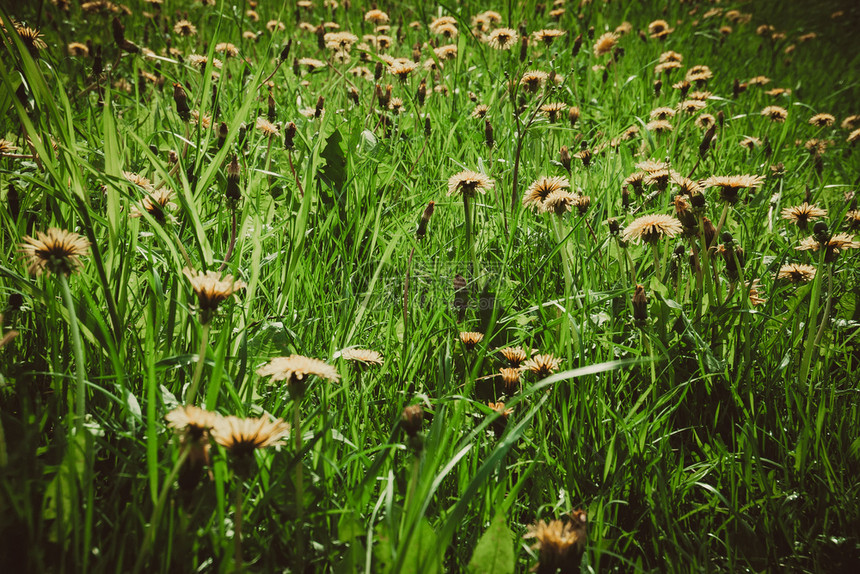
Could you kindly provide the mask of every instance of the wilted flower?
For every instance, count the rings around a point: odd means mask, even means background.
[[[670,132],[673,130],[673,126],[668,121],[664,120],[652,120],[645,126],[647,130],[656,132],[660,133],[665,132]]]
[[[664,20],[655,20],[648,25],[648,33],[651,38],[658,39],[663,39],[675,30],[669,27],[669,24]]]
[[[761,186],[764,180],[762,176],[744,175],[738,175],[734,176],[712,176],[706,179],[702,184],[706,187],[717,187],[722,200],[732,204],[736,203],[739,198],[739,191],[742,189],[748,189],[753,190]]]
[[[523,369],[524,369],[536,374],[539,379],[545,378],[559,369],[561,361],[561,359],[555,357],[551,354],[539,354],[534,356],[523,364]]]
[[[500,374],[507,394],[513,394],[518,389],[520,381],[520,376],[521,372],[519,368],[512,367],[500,368]]]
[[[559,113],[567,109],[567,104],[559,102],[553,102],[551,103],[545,104],[540,107],[540,111],[549,119],[550,123],[556,123]]]
[[[778,122],[783,122],[786,120],[788,113],[786,109],[779,106],[767,106],[760,112],[762,116],[768,117],[771,121]]]
[[[212,429],[212,436],[217,443],[225,447],[232,456],[240,459],[252,454],[255,450],[281,444],[290,431],[290,427],[287,423],[280,419],[271,420],[267,417],[255,418],[241,418],[233,416],[221,417],[216,425]]]
[[[835,122],[835,118],[833,115],[826,113],[820,113],[811,117],[808,121],[809,124],[819,127],[823,127],[832,126]]]
[[[618,42],[619,36],[618,34],[611,32],[607,32],[603,34],[596,40],[593,48],[595,56],[599,57],[609,53],[614,49]]]
[[[673,237],[682,231],[682,226],[679,220],[672,216],[663,214],[650,214],[639,217],[626,227],[622,236],[625,241],[633,241],[638,242],[643,241],[650,244],[655,243],[660,239],[664,237]]]
[[[362,366],[379,366],[383,364],[383,357],[379,352],[367,349],[353,348],[344,350],[341,354],[342,358],[355,364]]]
[[[183,272],[189,280],[197,298],[201,316],[200,321],[204,324],[208,323],[220,304],[239,290],[246,287],[245,283],[240,280],[236,280],[230,275],[222,276],[220,272],[215,271],[199,272],[186,267]]]
[[[564,572],[573,572],[578,571],[586,540],[586,514],[582,511],[575,511],[568,520],[554,520],[547,522],[540,521],[528,527],[528,532],[523,538],[535,538],[537,542],[532,546],[539,551],[539,562],[536,568],[537,574],[554,573],[560,570]]]
[[[532,92],[537,92],[540,87],[541,87],[548,77],[548,73],[538,70],[534,70],[528,71],[521,78],[520,82],[527,91]]]
[[[569,188],[570,184],[567,178],[560,176],[549,177],[543,176],[531,184],[524,194],[522,201],[523,205],[532,209],[538,210],[542,210],[544,200],[553,192],[564,189]]]
[[[448,196],[459,193],[468,197],[474,196],[479,191],[484,194],[488,188],[492,188],[494,184],[493,180],[487,176],[483,174],[469,170],[464,170],[450,177],[448,181]]]
[[[655,120],[661,120],[674,117],[676,113],[675,109],[668,107],[659,107],[654,109],[650,113],[650,119]]]
[[[318,359],[306,357],[301,355],[294,354],[287,357],[275,357],[268,363],[257,369],[257,374],[261,376],[269,376],[273,382],[284,381],[291,385],[305,381],[307,376],[312,375],[334,382],[339,381],[340,376],[334,367]]]
[[[67,276],[83,266],[80,257],[88,254],[90,243],[86,238],[76,233],[56,228],[49,228],[46,233],[37,232],[35,238],[28,236],[23,237],[23,242],[20,247],[20,251],[27,260],[28,272],[32,275],[39,275],[46,271],[55,274],[62,274]]]
[[[467,350],[472,350],[483,340],[484,336],[482,333],[476,332],[460,332],[459,337],[461,341]]]
[[[278,126],[270,121],[264,117],[261,116],[257,118],[255,126],[257,130],[267,137],[280,135]]]
[[[500,352],[504,358],[508,361],[509,367],[514,368],[518,368],[522,363],[528,359],[528,355],[522,347],[517,346],[515,347],[507,347],[500,350]]]
[[[801,229],[806,229],[809,221],[818,218],[827,216],[827,211],[816,206],[804,202],[802,205],[784,208],[781,213],[783,219],[789,220],[795,224]]]
[[[508,28],[498,28],[490,33],[488,40],[489,46],[497,50],[508,50],[518,42],[519,36],[515,30]]]
[[[816,273],[816,269],[813,265],[798,264],[792,263],[781,266],[776,279],[786,279],[795,284],[802,283],[806,283],[814,279]]]
[[[158,222],[162,224],[173,219],[168,212],[176,207],[171,201],[173,194],[171,190],[167,188],[162,188],[149,191],[144,197],[141,203],[140,207],[134,206],[130,209],[130,217],[135,218],[141,217],[142,212],[146,212]]]
[[[713,77],[712,72],[708,66],[704,65],[697,65],[690,68],[687,72],[685,78],[689,82],[694,82],[698,84],[702,84]]]
[[[197,28],[189,21],[184,19],[176,22],[173,28],[174,32],[180,36],[189,37],[193,36],[197,34]]]

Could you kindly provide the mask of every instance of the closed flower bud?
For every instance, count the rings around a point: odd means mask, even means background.
[[[716,124],[712,124],[707,130],[699,147],[699,154],[701,158],[704,158],[707,154],[710,148],[711,144],[716,132]]]
[[[410,438],[416,437],[421,430],[423,425],[424,412],[420,405],[412,405],[404,408],[401,415],[401,426]]]
[[[182,85],[178,83],[174,83],[174,93],[173,95],[177,112],[181,119],[186,122],[190,120],[190,109],[188,105],[186,92]]]
[[[291,49],[292,43],[292,38],[290,38],[280,53],[279,57],[279,61],[284,62],[288,60]]]
[[[637,284],[635,290],[632,300],[634,322],[641,326],[645,324],[648,318],[647,303],[648,303],[644,288],[641,284]]]
[[[417,239],[420,240],[424,238],[426,234],[427,226],[434,211],[435,207],[435,202],[431,201],[428,204],[423,213],[416,232]]]
[[[231,201],[235,202],[241,199],[241,193],[239,187],[239,180],[240,168],[236,154],[234,154],[230,163],[227,168],[227,187],[225,193],[226,198]]]
[[[559,151],[559,160],[562,166],[570,173],[571,169],[571,157],[567,146],[562,146]]]
[[[285,136],[284,145],[285,149],[290,150],[294,149],[294,140],[297,130],[297,125],[293,122],[288,122],[284,128]]]
[[[427,95],[427,90],[426,79],[422,79],[417,90],[416,98],[419,106],[423,106]]]
[[[485,119],[485,143],[489,149],[494,146],[494,138],[492,125],[488,119]]]
[[[583,42],[582,33],[578,34],[573,43],[571,54],[575,59],[580,50]]]

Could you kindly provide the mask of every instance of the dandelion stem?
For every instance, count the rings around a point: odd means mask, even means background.
[[[468,193],[463,193],[464,210],[465,220],[465,229],[466,241],[472,267],[472,276],[475,280],[479,272],[477,257],[475,249],[473,233],[472,216]]]
[[[296,526],[297,572],[302,572],[304,568],[304,555],[303,496],[303,466],[301,453],[302,447],[301,412],[300,408],[301,404],[301,396],[294,396],[293,415],[293,426],[292,430],[294,438],[294,443],[296,454],[295,479],[296,507]]]
[[[75,429],[77,433],[82,432],[85,415],[86,403],[84,374],[85,364],[84,352],[76,317],[73,299],[68,284],[68,279],[64,273],[58,273],[63,293],[63,298],[69,314],[69,320],[72,342],[76,365],[75,364],[76,387],[75,400],[76,404],[75,413]]]
[[[208,346],[208,341],[211,323],[207,322],[202,325],[201,342],[199,349],[194,373],[191,385],[186,396],[186,404],[193,405],[200,384],[206,353]]]
[[[237,484],[235,485],[234,500],[235,513],[234,522],[234,566],[235,572],[241,572],[243,563],[242,552],[242,537],[243,515],[243,503],[242,480],[237,477]]]

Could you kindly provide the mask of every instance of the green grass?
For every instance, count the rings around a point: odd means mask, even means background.
[[[161,8],[136,0],[120,15],[127,39],[155,55],[123,53],[114,42],[110,11],[86,14],[76,2],[65,12],[50,2],[4,9],[2,20],[41,29],[47,48],[30,52],[17,34],[4,32],[0,72],[0,136],[17,148],[0,156],[0,296],[4,333],[18,332],[0,351],[0,563],[13,572],[137,571],[525,572],[539,561],[527,526],[582,508],[588,513],[588,537],[578,572],[844,572],[860,564],[860,418],[856,374],[860,360],[860,268],[856,249],[846,247],[833,261],[797,248],[811,233],[780,217],[782,209],[809,201],[826,210],[830,233],[847,232],[854,201],[844,196],[860,182],[860,157],[841,121],[860,112],[856,6],[832,1],[812,9],[777,2],[694,4],[568,2],[558,23],[532,2],[496,6],[389,3],[391,56],[410,59],[417,43],[420,65],[403,83],[388,73],[370,81],[348,70],[382,61],[374,48],[353,47],[349,63],[337,63],[298,22],[333,21],[359,37],[372,31],[363,6],[303,9],[260,2],[258,23],[247,17],[248,3],[167,1]],[[224,415],[276,417],[293,424],[297,397],[255,372],[271,358],[295,353],[328,361],[341,373],[337,384],[311,377],[298,407],[301,423],[281,446],[257,450],[251,469],[243,469],[216,443],[194,489],[179,488],[188,455],[164,420],[199,375],[195,404]],[[665,161],[683,176],[760,175],[761,187],[729,206],[709,187],[702,215],[730,234],[738,260],[702,248],[702,228],[650,245],[625,244],[610,233],[610,217],[624,227],[643,214],[674,214],[675,184],[661,192],[651,185],[622,205],[623,181],[646,159]],[[29,274],[19,244],[51,227],[75,231],[91,242],[81,269],[67,277]],[[501,12],[503,25],[566,30],[551,46],[497,52],[471,35],[471,17],[489,7]],[[694,65],[710,66],[707,107],[694,115],[678,112],[667,135],[646,130],[651,110],[684,100],[673,86]],[[521,205],[527,187],[540,176],[568,176],[572,191],[591,197],[585,213],[537,214]],[[497,374],[508,344],[560,357],[560,370],[546,379],[526,372],[521,390],[506,395]],[[205,323],[183,267],[229,273],[246,284]],[[122,173],[135,172],[172,193],[171,218],[129,217],[146,195]],[[468,202],[446,193],[448,178],[465,169],[486,173],[496,185]],[[798,286],[775,278],[782,264],[816,265],[816,280]],[[385,364],[360,370],[339,356],[351,346],[379,351]],[[404,407],[416,404],[426,411],[420,438],[409,439],[399,423]],[[173,84],[183,84],[190,109],[211,118],[211,128],[179,118]],[[684,58],[656,95],[654,67],[667,49]],[[530,95],[517,83],[527,69],[564,77]],[[594,39],[628,21],[614,54],[594,56]],[[453,40],[431,34],[427,24],[442,14],[456,17],[460,34]],[[554,124],[538,108],[551,101],[579,107],[582,116],[572,126],[565,110]],[[721,115],[714,143],[701,155],[700,114]],[[569,175],[558,159],[560,146],[593,152],[589,166],[574,158]],[[269,138],[254,126],[267,112],[270,91],[280,135]],[[228,165],[237,156],[241,201],[227,201]],[[375,84],[403,101],[401,114],[379,108]],[[675,28],[664,42],[646,37],[648,24],[659,17]],[[645,288],[648,320],[633,321],[635,285]],[[485,121],[470,116],[477,103],[486,105],[496,145],[485,145]],[[242,506],[242,562],[235,563],[237,497]],[[770,104],[789,111],[785,123],[771,122],[759,113]],[[457,45],[457,57],[442,62],[428,43]],[[761,74],[771,82],[733,95],[734,85]],[[423,240],[414,233],[429,201],[436,205]],[[172,32],[182,13],[198,28],[191,38]],[[485,334],[472,351],[458,339],[463,330]],[[807,122],[816,113],[834,114],[835,125],[818,128]],[[90,57],[69,55],[68,43],[90,41]],[[329,63],[313,73],[293,61],[307,56]],[[294,149],[283,147],[288,121],[297,125]],[[236,44],[238,58],[215,52],[220,41]],[[828,142],[822,155],[804,149],[812,138]],[[487,405],[500,400],[513,411],[504,419]],[[209,57],[203,72],[188,62],[192,53]],[[730,9],[752,14],[749,22],[729,22]],[[301,115],[323,96],[322,117]],[[693,248],[704,271],[698,279],[688,260]],[[763,142],[748,152],[739,143],[748,135]],[[96,45],[101,47],[103,74],[94,76]],[[267,31],[269,20],[282,20],[285,31]],[[423,78],[428,90],[423,106],[416,95]],[[767,23],[784,36],[755,32]],[[631,126],[639,129],[631,139],[616,141]],[[763,303],[749,298],[753,279]]]

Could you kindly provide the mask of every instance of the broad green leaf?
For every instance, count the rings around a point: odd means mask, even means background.
[[[477,544],[468,567],[470,572],[477,574],[509,574],[515,571],[515,556],[513,544],[513,536],[506,524],[504,515],[498,514],[493,520]]]

